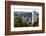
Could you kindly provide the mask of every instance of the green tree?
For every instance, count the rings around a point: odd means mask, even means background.
[[[22,27],[23,25],[22,24],[22,20],[20,16],[14,16],[14,27]]]

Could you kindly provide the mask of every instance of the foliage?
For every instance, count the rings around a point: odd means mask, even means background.
[[[39,26],[38,22],[34,22],[33,25],[33,27]]]
[[[21,17],[17,16],[14,16],[14,25],[15,27],[19,27],[23,25],[22,24]]]
[[[39,23],[38,22],[30,23],[27,25],[25,22],[23,25],[22,20],[20,16],[14,16],[14,27],[34,27],[39,26]]]

